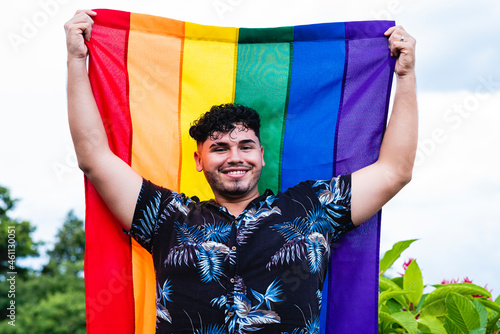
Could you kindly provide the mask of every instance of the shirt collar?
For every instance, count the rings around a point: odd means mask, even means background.
[[[272,190],[268,189],[266,189],[264,193],[261,195],[252,200],[236,219],[238,219],[242,217],[250,208],[254,207],[260,202],[264,200],[268,197],[270,196],[274,196],[274,194]],[[234,217],[227,209],[226,207],[221,205],[214,200],[215,199],[209,199],[211,200],[205,202],[206,205],[214,207],[227,214],[228,214],[232,217]]]

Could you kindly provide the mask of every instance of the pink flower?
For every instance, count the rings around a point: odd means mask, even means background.
[[[459,280],[457,279],[453,279],[449,281],[445,279],[440,283],[443,284],[450,284],[459,283]],[[473,281],[467,277],[466,277],[462,279],[461,283],[473,283]],[[482,295],[472,295],[472,297],[479,298],[485,297]],[[491,293],[494,290],[488,290],[487,288],[487,284],[483,287],[486,289]],[[490,296],[488,299],[492,300],[492,298]]]
[[[414,258],[409,258],[405,263],[404,261],[403,268],[406,271],[408,267],[411,263],[411,262],[415,260]]]
[[[472,283],[474,282],[467,277],[466,277],[461,281],[464,283]]]
[[[460,282],[457,280],[459,279],[452,279],[449,281],[445,279],[440,283],[444,285],[445,284],[452,284]]]
[[[404,262],[402,266],[404,270],[405,271],[406,271],[408,267],[411,263],[411,262],[415,260],[414,258],[410,258],[405,262]],[[404,276],[404,272],[403,274],[399,273],[402,276]]]

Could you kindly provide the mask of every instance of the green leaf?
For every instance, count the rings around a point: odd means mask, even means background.
[[[397,291],[393,291],[389,290],[390,291],[385,291],[380,293],[379,296],[379,304],[383,304],[387,301],[394,298],[397,302],[401,304],[401,306],[406,307],[407,305],[404,300],[403,298],[397,298],[402,296],[407,295],[408,291],[401,290]],[[400,302],[402,299],[402,303]]]
[[[396,323],[395,319],[392,318],[390,314],[380,310],[379,315],[379,334],[386,333],[393,333],[392,326],[395,322]]]
[[[473,330],[480,328],[480,316],[473,303],[465,297],[456,293],[451,292],[446,298],[446,306],[448,313],[448,318],[461,329],[464,333],[468,333]]]
[[[379,312],[379,318],[384,322],[397,324],[406,330],[410,334],[417,334],[417,322],[413,315],[409,312],[401,312],[390,314],[383,312]]]
[[[383,276],[379,276],[379,290],[383,291],[390,290],[395,290],[393,291],[401,290],[401,287],[395,283],[390,279],[387,278]]]
[[[448,316],[445,316],[444,319],[443,324],[448,334],[468,334],[468,331],[467,333],[462,331],[459,326],[454,323]]]
[[[380,275],[383,273],[393,265],[396,260],[400,257],[401,253],[409,247],[414,241],[419,240],[417,239],[411,239],[413,240],[400,241],[393,245],[392,249],[386,252],[383,257],[380,261],[379,268],[380,266]]]
[[[486,334],[486,328],[478,328],[480,329],[473,330],[468,333],[470,334]]]
[[[423,333],[442,334],[447,334],[445,329],[441,321],[437,318],[433,316],[423,316],[417,320],[418,326],[418,330]]]
[[[403,285],[404,290],[411,291],[407,295],[408,301],[415,307],[417,306],[422,296],[424,286],[423,285],[423,280],[422,276],[421,271],[416,261],[415,260],[410,263],[407,269],[404,276]]]
[[[417,334],[417,322],[413,314],[412,314],[408,312],[399,312],[391,315],[397,324],[404,328],[408,333],[409,334]]]
[[[488,319],[488,311],[482,303],[481,303],[476,299],[475,299],[471,301],[478,312],[478,313],[480,317],[480,327],[483,328],[486,326]]]
[[[380,276],[379,279],[379,289],[383,291],[402,291],[400,286],[393,282],[393,281],[382,276]],[[407,305],[406,301],[406,297],[403,295],[399,296],[395,296],[390,298],[394,298],[401,306],[406,307]]]
[[[453,291],[460,294],[465,295],[469,294],[472,295],[480,295],[488,297],[492,297],[489,291],[482,287],[471,283],[466,282],[468,283],[459,283],[443,284],[433,285],[434,287],[439,288],[451,288],[455,289]],[[465,293],[464,293],[460,291],[464,291]],[[469,292],[465,292],[466,291],[471,291]]]
[[[489,308],[494,311],[500,313],[500,305],[499,305],[495,302],[493,302],[489,300],[480,298],[481,299],[476,299],[486,307]]]
[[[388,314],[389,314],[393,313],[391,309],[386,305],[384,304],[380,304],[379,307],[379,314],[380,312],[384,312]]]
[[[497,325],[500,318],[500,313],[492,312],[494,313],[488,320],[487,327],[487,331],[488,333],[492,333],[498,330],[498,329]]]
[[[403,311],[403,306],[398,302],[394,299],[393,299],[386,301],[385,306],[387,306],[389,308],[390,312],[387,312],[391,314]]]
[[[391,281],[397,285],[402,289],[403,289],[403,280],[404,280],[402,276],[397,276],[399,277],[392,278]]]
[[[428,308],[432,308],[438,304],[442,303],[446,297],[450,292],[454,292],[463,295],[482,295],[485,291],[489,294],[485,289],[476,285],[469,283],[456,283],[458,284],[437,285],[437,289],[429,293],[421,307],[422,311]],[[438,315],[436,314],[430,314],[433,315]]]
[[[447,314],[445,302],[445,298],[437,300],[435,302],[428,304],[425,308],[421,308],[421,311],[422,315],[427,316],[434,316],[439,318],[444,316]]]

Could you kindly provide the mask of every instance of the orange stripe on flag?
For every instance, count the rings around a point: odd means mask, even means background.
[[[179,189],[178,174],[180,158],[180,149],[179,144],[180,137],[178,125],[180,85],[179,83],[182,43],[178,35],[184,32],[178,21],[156,18],[153,23],[150,16],[132,14],[131,19],[131,29],[129,33],[128,61],[129,85],[129,100],[133,131],[131,167],[140,174],[155,183],[174,190]],[[155,293],[156,284],[152,259],[148,252],[133,240],[132,247],[133,274],[135,307],[135,323],[136,333],[154,333],[156,316]],[[165,162],[158,165],[158,161]]]
[[[161,17],[143,14],[131,13],[130,31],[142,32],[144,33],[184,38],[184,22],[168,18]]]

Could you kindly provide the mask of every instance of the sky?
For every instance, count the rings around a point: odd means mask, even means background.
[[[395,20],[417,39],[416,67],[419,110],[419,145],[412,182],[384,207],[380,251],[385,252],[398,240],[419,239],[404,253],[393,274],[397,275],[405,258],[416,258],[427,284],[437,284],[442,280],[468,277],[478,284],[493,289],[494,297],[500,293],[500,116],[500,2],[496,1],[400,0],[353,1],[339,4],[330,0],[184,0],[180,1],[152,0],[133,1],[23,0],[9,3],[0,14],[0,185],[10,188],[13,197],[21,199],[12,215],[17,218],[28,220],[37,227],[34,237],[50,246],[70,209],[83,219],[85,209],[83,183],[83,175],[77,166],[67,123],[65,86],[66,82],[66,51],[63,25],[79,8],[108,8],[162,16],[203,24],[248,27],[271,27],[326,22],[386,19]]]

